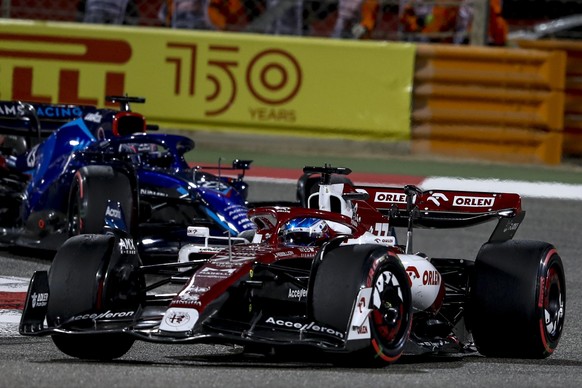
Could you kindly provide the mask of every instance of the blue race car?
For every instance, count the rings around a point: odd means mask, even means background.
[[[70,236],[89,233],[101,233],[108,217],[121,217],[136,243],[136,248],[146,261],[162,262],[175,260],[183,244],[202,243],[210,237],[238,237],[252,235],[255,226],[247,219],[247,185],[242,178],[252,161],[235,159],[231,167],[190,167],[185,154],[194,149],[195,143],[189,137],[149,132],[158,128],[146,124],[144,116],[131,110],[130,103],[146,102],[143,98],[115,96],[106,98],[120,105],[120,109],[102,109],[92,106],[43,104],[14,102],[0,102],[0,244],[56,251]],[[206,231],[198,237],[186,232],[190,225]],[[235,177],[221,176],[224,170],[239,172]],[[218,169],[218,174],[206,172],[210,168]]]

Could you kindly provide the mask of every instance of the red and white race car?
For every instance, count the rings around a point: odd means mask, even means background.
[[[334,361],[373,365],[393,364],[403,354],[480,352],[484,356],[543,358],[554,352],[562,333],[565,310],[565,278],[561,257],[549,242],[512,240],[525,214],[518,194],[443,190],[422,191],[415,186],[395,187],[354,186],[347,177],[349,168],[306,167],[299,183],[303,205],[264,206],[251,209],[249,215],[257,230],[248,243],[241,239],[215,244],[204,228],[192,227],[189,234],[207,238],[206,244],[184,246],[176,262],[143,266],[130,236],[113,227],[105,235],[83,235],[70,238],[56,255],[49,272],[38,271],[33,276],[19,330],[22,335],[51,335],[58,349],[71,356],[86,359],[114,359],[126,353],[136,339],[161,343],[213,343],[242,345],[244,349],[271,354],[283,349],[320,351]],[[486,221],[497,221],[496,227],[475,258],[438,258],[413,250],[414,228],[443,228],[466,227]],[[397,238],[399,227],[405,236],[402,243]]]

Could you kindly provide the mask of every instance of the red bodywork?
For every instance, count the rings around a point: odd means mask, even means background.
[[[188,283],[171,303],[170,307],[179,307],[194,308],[201,313],[231,286],[242,280],[252,280],[254,266],[258,263],[269,265],[278,261],[304,258],[312,261],[317,254],[320,247],[291,247],[280,244],[278,238],[278,232],[283,224],[292,219],[302,217],[319,218],[340,224],[351,231],[345,237],[358,238],[368,231],[381,237],[385,231],[376,225],[389,223],[390,219],[382,210],[389,210],[408,213],[407,196],[403,187],[354,187],[344,184],[344,197],[348,198],[364,193],[370,194],[367,199],[352,199],[354,211],[353,218],[338,213],[298,207],[262,207],[249,210],[249,218],[257,225],[257,234],[261,236],[261,244],[233,245],[230,250],[226,249],[215,255],[197,270]],[[507,210],[514,215],[521,212],[521,200],[518,194],[472,192],[468,191],[436,190],[416,193],[412,203],[422,213],[416,223],[422,226],[422,215],[429,217],[444,214],[445,222],[456,223],[455,214],[463,214],[472,217],[469,223],[476,223],[496,217],[498,212]],[[394,246],[386,249],[402,253],[402,247]]]

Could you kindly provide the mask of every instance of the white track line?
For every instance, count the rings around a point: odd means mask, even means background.
[[[460,190],[494,192],[508,192],[520,194],[522,197],[543,198],[549,198],[573,200],[582,200],[582,185],[576,184],[570,184],[555,182],[533,182],[509,180],[485,179],[471,179],[438,177],[427,177],[421,185],[422,189]]]

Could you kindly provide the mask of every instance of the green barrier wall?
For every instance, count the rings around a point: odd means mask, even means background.
[[[146,97],[146,105],[134,108],[147,115],[148,121],[175,128],[239,130],[258,132],[362,138],[408,139],[410,135],[410,111],[415,49],[413,45],[383,42],[365,42],[310,38],[298,38],[263,35],[146,28],[5,20],[0,23],[0,99],[105,105],[104,96],[124,94]]]

